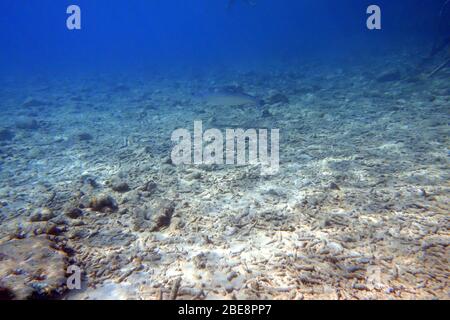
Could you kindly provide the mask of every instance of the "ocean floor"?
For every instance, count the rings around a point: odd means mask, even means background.
[[[329,66],[318,63],[283,65],[264,70],[178,74],[174,73],[145,76],[95,74],[73,78],[31,76],[26,79],[3,78],[0,105],[0,295],[18,298],[41,297],[75,299],[449,299],[449,155],[450,73],[447,69],[429,79],[415,75],[405,54],[400,54],[371,64],[359,63]],[[259,166],[195,165],[176,166],[171,163],[171,133],[178,128],[193,130],[194,120],[202,120],[204,128],[280,128],[280,171],[274,175],[261,175]],[[208,106],[196,101],[196,93],[225,87],[261,98],[264,105],[238,107]],[[83,271],[83,289],[65,291],[66,267],[77,264]]]

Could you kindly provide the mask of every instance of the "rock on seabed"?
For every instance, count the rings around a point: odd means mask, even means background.
[[[55,295],[61,294],[65,288],[66,279],[65,275],[67,266],[67,256],[65,252],[55,249],[52,242],[43,236],[39,236],[22,239],[14,239],[6,242],[0,245],[0,299],[21,299],[44,298],[50,298]]]

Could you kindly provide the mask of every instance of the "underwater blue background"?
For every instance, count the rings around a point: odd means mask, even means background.
[[[271,60],[319,58],[330,59],[338,58],[357,59],[362,56],[382,53],[411,43],[429,45],[436,32],[436,19],[443,1],[437,0],[379,0],[375,1],[355,0],[258,0],[255,7],[238,0],[232,10],[227,10],[227,0],[72,0],[68,1],[38,0],[2,0],[0,4],[0,64],[3,71],[11,70],[15,72],[46,71],[92,70],[96,68],[123,70],[139,69],[145,67],[172,67],[177,66],[204,67],[208,65],[243,65],[251,63],[266,63]],[[373,3],[382,8],[382,31],[369,31],[366,27],[366,8]],[[69,31],[66,27],[66,8],[72,4],[80,5],[82,13],[82,31]]]
[[[441,30],[437,22],[450,23],[450,0],[441,19],[439,12],[445,0],[254,0],[254,7],[245,0],[239,0],[228,10],[228,0],[0,0],[0,298],[29,299],[245,299],[328,299],[449,299],[448,262],[450,195],[450,128],[450,38],[450,25]],[[221,142],[229,143],[228,129],[249,133],[248,152],[250,158],[252,132],[259,132],[258,150],[269,150],[274,160],[268,169],[262,163],[222,163]],[[218,163],[175,163],[177,141],[187,142],[186,155],[194,145],[217,155]],[[66,290],[69,263],[82,268],[83,290]],[[382,30],[367,30],[367,6],[375,4],[382,8]],[[66,27],[68,5],[80,5],[82,30],[70,30]],[[213,145],[206,132],[201,143],[189,141],[198,135],[197,123],[217,134]],[[235,137],[246,147],[246,134]],[[270,131],[270,143],[260,136]],[[435,44],[441,44],[441,50],[430,51]],[[178,140],[179,129],[188,134]],[[236,154],[246,150],[236,147]]]

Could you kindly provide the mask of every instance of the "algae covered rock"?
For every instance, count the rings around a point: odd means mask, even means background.
[[[150,231],[158,231],[162,228],[170,225],[171,219],[175,209],[175,204],[171,201],[161,200],[157,205],[154,212],[150,217],[151,226],[150,227]]]
[[[141,189],[143,191],[149,192],[150,193],[154,193],[157,189],[157,183],[152,180],[148,180]]]
[[[122,193],[126,192],[130,190],[130,188],[127,182],[122,179],[118,177],[114,177],[111,181],[111,187],[114,191]]]
[[[55,215],[51,209],[47,208],[42,208],[34,210],[34,211],[30,217],[30,221],[32,222],[47,221],[55,217]]]
[[[109,212],[116,212],[118,209],[118,205],[115,199],[108,195],[103,194],[96,196],[92,197],[89,204],[89,208],[90,208],[95,211],[100,212],[106,213]]]
[[[66,204],[63,209],[65,215],[71,219],[78,219],[78,218],[83,216],[83,212],[77,205],[72,202],[70,202]]]
[[[1,298],[12,299],[49,298],[62,293],[65,290],[67,262],[67,256],[65,252],[55,249],[52,242],[43,236],[38,236],[34,237],[21,239],[14,239],[0,244],[0,292]]]
[[[170,226],[171,222],[175,209],[175,203],[171,201],[159,199],[151,208],[140,209],[136,210],[134,220],[134,231],[143,231],[147,230],[151,232],[159,231],[164,228]]]

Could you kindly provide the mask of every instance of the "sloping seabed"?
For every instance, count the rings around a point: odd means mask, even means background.
[[[399,54],[367,65],[362,63],[332,67],[311,63],[224,74],[210,72],[195,77],[182,74],[147,76],[88,75],[78,78],[53,78],[3,79],[0,115],[0,198],[1,202],[0,253],[2,260],[12,259],[11,245],[21,252],[32,250],[33,241],[51,240],[46,245],[58,262],[45,269],[39,265],[39,253],[32,256],[33,264],[22,270],[7,270],[0,283],[7,295],[48,295],[70,299],[130,298],[135,299],[232,299],[371,299],[448,298],[449,152],[448,130],[450,87],[448,68],[430,79],[418,77],[405,61],[405,54]],[[203,127],[280,128],[280,172],[274,176],[261,176],[257,166],[174,166],[170,160],[172,130],[179,128],[192,129],[194,120],[203,120]],[[263,106],[212,107],[197,103],[193,96],[197,92],[230,86],[267,101]],[[57,274],[70,264],[80,265],[85,274],[84,289],[60,295],[64,288],[63,282],[49,281],[46,274]],[[402,71],[379,76],[380,69],[389,72],[390,65]],[[178,293],[171,292],[177,279],[181,279]]]

